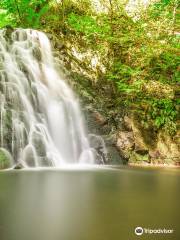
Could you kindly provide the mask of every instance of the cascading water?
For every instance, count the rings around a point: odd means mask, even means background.
[[[11,153],[12,159],[12,165],[16,164],[20,162],[26,167],[53,166],[59,166],[63,164],[82,163],[93,163],[95,159],[94,149],[90,147],[83,123],[82,115],[80,111],[78,101],[74,96],[72,91],[65,82],[59,75],[55,68],[50,44],[49,40],[45,34],[36,30],[26,29],[28,30],[20,29],[9,31],[5,30],[0,30],[0,139],[1,149],[8,154]]]

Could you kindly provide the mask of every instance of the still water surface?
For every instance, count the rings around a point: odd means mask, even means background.
[[[48,169],[40,170],[30,170],[10,171],[0,172],[0,240],[121,240],[144,239],[171,239],[180,240],[180,170],[173,169],[169,170],[161,169],[115,168],[98,168],[96,169],[76,169],[52,170]],[[138,226],[145,228],[161,228],[174,229],[174,233],[165,235],[161,234],[156,235],[144,234],[141,236],[135,236],[134,229]]]

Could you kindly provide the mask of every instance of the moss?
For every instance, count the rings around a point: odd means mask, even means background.
[[[4,169],[10,167],[10,159],[4,150],[0,149],[0,169]]]
[[[149,164],[149,154],[142,155],[134,152],[132,152],[129,160],[130,163],[143,162],[141,161],[145,162],[148,162]]]

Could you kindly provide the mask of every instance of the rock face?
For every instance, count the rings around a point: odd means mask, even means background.
[[[124,119],[125,124],[130,131],[119,131],[117,135],[117,146],[122,156],[127,159],[131,163],[137,163],[142,164],[140,163],[163,164],[167,164],[180,165],[180,145],[179,140],[178,133],[173,137],[162,131],[155,132],[154,128],[148,127],[150,128],[145,129],[139,121],[134,116],[128,117],[126,116]]]
[[[84,109],[84,112],[88,128],[90,141],[91,146],[96,149],[97,153],[98,152],[102,159],[102,161],[96,163],[115,164],[123,164],[123,159],[120,155],[119,151],[117,150],[116,143],[116,137],[112,134],[111,133],[111,129],[107,122],[107,118],[106,120],[105,117],[95,110],[95,113],[91,108],[91,111],[88,107]],[[101,137],[96,137],[99,136]]]
[[[134,135],[132,131],[131,132],[125,131],[119,131],[117,135],[117,146],[123,157],[128,160],[130,157],[131,153],[134,148],[135,143],[134,140]]]

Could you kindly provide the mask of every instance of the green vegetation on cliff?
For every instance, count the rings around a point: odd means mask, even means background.
[[[33,0],[2,0],[0,4],[0,27],[11,25],[15,27],[28,27],[40,29],[53,34],[60,39],[71,44],[75,49],[78,60],[82,60],[80,63],[85,70],[91,69],[94,73],[96,80],[92,79],[92,85],[97,89],[108,89],[108,96],[117,107],[125,107],[131,112],[139,115],[139,119],[144,129],[153,128],[154,132],[163,131],[173,136],[177,133],[177,128],[179,108],[179,82],[180,78],[179,71],[179,64],[180,60],[178,54],[179,43],[178,22],[178,0],[162,0],[150,1],[148,6],[141,5],[133,8],[127,1],[121,0],[116,1],[114,0],[95,1],[87,0],[41,0],[37,1]]]

